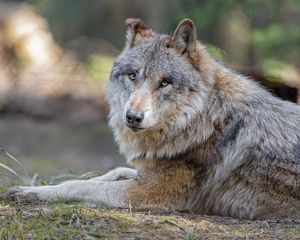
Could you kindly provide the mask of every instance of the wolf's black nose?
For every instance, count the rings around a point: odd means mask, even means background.
[[[133,112],[129,110],[128,110],[126,114],[126,117],[127,125],[132,128],[137,128],[143,120],[144,118],[144,113],[140,111],[138,112]]]

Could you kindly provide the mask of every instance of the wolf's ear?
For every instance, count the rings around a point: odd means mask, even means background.
[[[146,27],[141,19],[129,18],[127,19],[126,19],[125,23],[127,26],[128,27],[126,35],[126,45],[129,47],[131,47],[140,42],[145,38],[150,37],[154,35],[154,32],[150,29]]]
[[[188,19],[183,19],[178,25],[171,38],[171,46],[176,49],[179,53],[183,54],[186,52],[192,52],[195,48],[197,39],[195,26],[192,20]]]

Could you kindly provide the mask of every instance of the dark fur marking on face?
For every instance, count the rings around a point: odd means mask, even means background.
[[[127,75],[133,72],[136,72],[132,66],[127,64],[123,64],[116,62],[114,66],[114,69],[119,69],[114,71],[113,70],[112,76],[113,78],[111,79],[115,79],[117,78],[121,75]]]
[[[165,101],[171,100],[171,98],[170,94],[164,94],[163,96],[163,100],[167,100]]]
[[[185,89],[184,84],[180,83],[176,83],[178,84],[175,84],[176,93],[181,94],[179,93],[183,93]]]
[[[189,88],[190,93],[191,92],[198,92],[198,91],[195,87],[191,86]]]

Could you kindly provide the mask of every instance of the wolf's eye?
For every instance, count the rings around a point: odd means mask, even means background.
[[[129,79],[133,81],[137,80],[136,79],[136,73],[131,73],[129,74],[128,75]]]
[[[164,77],[160,83],[160,88],[162,88],[167,86],[172,83],[171,82],[171,81],[165,78]]]

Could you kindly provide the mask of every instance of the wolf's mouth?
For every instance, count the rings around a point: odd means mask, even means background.
[[[146,129],[144,128],[136,127],[132,127],[127,125],[127,126],[130,130],[134,132],[138,132]]]

